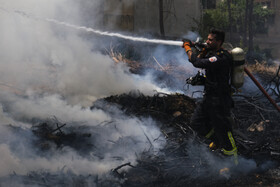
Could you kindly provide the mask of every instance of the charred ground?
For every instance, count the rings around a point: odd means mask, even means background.
[[[153,155],[153,140],[146,137],[150,144],[150,148],[137,156],[137,163],[124,162],[119,166],[102,176],[94,175],[78,175],[70,172],[66,173],[62,171],[52,175],[46,171],[33,172],[23,176],[15,173],[8,177],[1,178],[1,184],[7,184],[12,185],[14,180],[20,180],[24,186],[130,186],[177,186],[276,186],[280,185],[280,128],[279,124],[280,118],[279,114],[261,94],[252,95],[240,94],[234,96],[235,105],[232,114],[236,122],[234,130],[240,158],[240,166],[231,169],[230,173],[223,175],[219,174],[219,169],[228,164],[229,160],[217,152],[211,152],[208,148],[207,141],[196,135],[189,124],[191,116],[199,100],[192,98],[180,93],[167,94],[158,92],[151,96],[147,96],[137,91],[110,96],[96,101],[90,109],[100,109],[110,112],[117,108],[129,116],[141,118],[151,118],[156,121],[166,141],[165,146],[157,153]],[[31,132],[12,126],[6,126],[15,135],[30,133],[34,134],[36,138],[31,140],[24,139],[34,145],[40,154],[53,154],[53,145],[59,150],[66,146],[76,150],[82,156],[87,157],[89,150],[97,149],[95,140],[98,135],[99,127],[77,126],[79,127],[68,126],[55,118],[49,121],[35,122]],[[170,65],[160,70],[165,77],[170,76],[175,77]],[[268,78],[275,81],[279,83],[279,78],[271,73]],[[267,88],[271,89],[272,81],[266,81]],[[109,126],[112,121],[106,121],[102,123]],[[90,128],[97,133],[94,134],[88,133]],[[105,156],[100,154],[95,156],[101,159]],[[277,88],[274,93],[277,99]],[[131,68],[135,68],[134,62]],[[119,141],[114,144],[123,143]]]
[[[189,125],[189,121],[196,104],[194,100],[184,95],[180,94],[167,95],[159,93],[152,97],[136,96],[126,94],[104,98],[108,102],[117,104],[123,109],[130,114],[141,116],[149,115],[161,122],[161,129],[167,140],[167,144],[162,152],[162,155],[151,158],[143,158],[139,160],[139,165],[130,169],[128,173],[116,173],[125,178],[127,186],[183,186],[187,185],[206,186],[249,186],[262,185],[266,186],[279,185],[279,163],[280,159],[279,118],[279,114],[271,109],[267,109],[265,102],[257,101],[249,98],[235,97],[235,108],[233,112],[238,125],[234,127],[234,132],[239,150],[239,154],[242,158],[255,161],[256,166],[249,171],[243,172],[236,169],[229,178],[220,175],[216,167],[214,170],[212,165],[208,163],[209,155],[205,154],[202,150],[207,148],[205,140],[197,137],[196,134]],[[242,168],[251,167],[247,162],[241,162]],[[191,151],[202,151],[202,155],[189,153]],[[219,161],[221,155],[217,153],[209,153],[219,157],[216,161]],[[192,146],[197,147],[195,150]]]

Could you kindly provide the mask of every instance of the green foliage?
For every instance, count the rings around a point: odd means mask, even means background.
[[[204,11],[202,19],[202,24],[201,35],[203,36],[207,35],[209,29],[213,27],[222,29],[228,32],[230,31],[229,12],[228,13],[227,1],[223,1],[217,5],[217,9],[209,9]],[[254,33],[267,33],[269,24],[272,22],[274,14],[273,10],[266,8],[264,8],[259,4],[254,3],[254,8],[252,20],[253,20],[253,27]],[[245,17],[246,1],[244,0],[240,0],[238,1],[232,1],[231,6],[231,23],[232,31],[236,33],[241,33],[245,31],[244,25],[245,21]]]
[[[217,28],[225,30],[229,29],[228,28],[229,23],[228,20],[228,13],[219,9],[210,9],[205,11],[203,15],[202,22],[203,30],[202,28],[203,33],[199,33],[203,36],[205,36],[207,35],[210,28]]]
[[[273,23],[274,11],[270,9],[266,8],[264,8],[259,4],[257,5],[255,5],[253,14],[254,20],[254,29],[256,32],[257,33],[267,33],[269,25],[269,24]]]

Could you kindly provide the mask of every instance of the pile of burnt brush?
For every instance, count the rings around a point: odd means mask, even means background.
[[[70,173],[50,174],[46,172],[34,172],[26,176],[12,175],[11,178],[20,178],[26,185],[59,186],[133,186],[164,186],[168,187],[187,186],[254,186],[258,185],[263,186],[280,185],[280,138],[279,113],[271,107],[261,96],[257,97],[235,96],[235,107],[232,114],[236,122],[236,126],[234,126],[234,133],[239,152],[240,163],[238,167],[230,167],[231,160],[218,152],[211,152],[208,148],[208,142],[202,138],[197,136],[190,126],[190,119],[198,101],[183,94],[173,94],[157,93],[153,96],[146,96],[137,92],[132,92],[128,94],[116,95],[101,99],[95,102],[91,109],[98,108],[109,112],[112,106],[117,107],[126,113],[127,115],[140,117],[150,117],[159,122],[161,131],[166,140],[166,144],[162,150],[156,155],[152,154],[147,150],[138,156],[137,164],[124,163],[118,167],[114,168],[104,177],[90,175],[88,176],[77,175]],[[56,145],[58,149],[63,146],[69,146],[76,150],[83,155],[88,154],[88,150],[95,149],[92,143],[94,137],[99,134],[89,134],[88,127],[68,128],[66,124],[61,123],[56,119],[33,125],[32,131],[38,138],[35,142],[38,149],[48,152],[51,143]],[[220,173],[220,169],[228,165],[231,169],[229,173]],[[7,183],[11,181],[7,179]]]
[[[280,185],[280,115],[266,99],[263,95],[234,95],[235,106],[231,114],[235,120],[234,133],[240,159],[238,167],[230,166],[231,160],[218,152],[211,152],[208,148],[208,141],[197,135],[190,125],[190,120],[199,99],[194,99],[182,94],[176,93],[172,94],[158,93],[152,96],[147,96],[137,92],[132,92],[127,94],[110,96],[96,101],[91,108],[110,112],[112,107],[117,107],[128,116],[141,118],[150,117],[159,122],[161,131],[166,140],[166,144],[159,153],[153,154],[148,150],[137,157],[137,163],[135,164],[125,162],[104,176],[92,175],[85,176],[67,172],[51,174],[47,172],[33,172],[23,176],[15,174],[7,178],[0,178],[1,184],[9,184],[13,181],[22,181],[23,186],[95,186],[104,187],[121,186],[125,187],[144,186],[176,187],[181,186],[273,186]],[[89,150],[95,150],[95,137],[99,136],[98,127],[64,124],[55,118],[48,121],[33,123],[32,132],[37,138],[31,142],[40,154],[51,154],[53,145],[58,149],[68,146],[76,150],[80,155],[85,156],[89,154]],[[279,101],[279,70],[277,76],[269,77],[270,82],[266,84],[268,89],[272,90],[277,101]],[[230,167],[230,173],[220,173],[220,169],[226,166]],[[22,129],[10,126],[10,131],[23,131]],[[101,159],[104,155],[94,155]],[[23,134],[27,132],[19,132],[16,134]],[[88,128],[97,128],[93,130]],[[96,133],[88,133],[96,131]]]
[[[235,106],[231,114],[235,120],[234,133],[240,159],[238,167],[232,167],[230,159],[225,157],[218,152],[211,152],[208,148],[208,141],[197,135],[190,125],[190,120],[199,99],[194,99],[182,94],[176,93],[172,94],[158,93],[152,96],[146,96],[138,92],[132,92],[127,94],[110,96],[96,101],[91,108],[110,112],[112,107],[117,107],[129,116],[141,118],[150,117],[159,122],[161,131],[166,140],[166,144],[158,154],[153,154],[148,150],[139,155],[136,164],[125,162],[118,167],[114,168],[105,176],[92,175],[86,176],[63,172],[55,174],[51,174],[47,172],[33,172],[26,176],[22,176],[15,174],[8,178],[1,178],[2,184],[9,184],[15,179],[22,181],[25,186],[99,186],[103,187],[114,186],[132,187],[137,186],[164,186],[168,187],[187,186],[273,186],[280,185],[280,115],[266,99],[263,95],[233,95]],[[32,132],[37,138],[32,142],[41,154],[48,154],[54,145],[59,149],[65,146],[73,148],[83,156],[89,154],[89,150],[95,150],[94,141],[99,129],[95,129],[97,133],[91,134],[88,126],[63,124],[55,118],[49,121],[34,123]],[[280,102],[279,91],[279,68],[276,76],[273,76],[266,88],[274,93],[277,102]],[[220,173],[220,169],[229,165],[230,173]],[[8,127],[15,132],[21,130],[14,127]],[[94,155],[101,159],[103,155]]]
[[[105,98],[104,100],[110,103],[114,103],[118,105],[130,115],[143,116],[151,116],[162,123],[161,130],[167,140],[166,147],[162,151],[162,155],[152,158],[148,158],[144,155],[137,166],[132,166],[128,163],[122,166],[131,167],[128,173],[124,172],[118,172],[119,168],[114,170],[119,177],[126,179],[126,186],[184,186],[188,185],[209,186],[228,186],[267,185],[280,184],[280,128],[279,124],[280,120],[280,115],[262,96],[250,97],[239,95],[234,97],[235,103],[235,107],[232,114],[236,122],[234,128],[234,132],[241,160],[239,169],[235,168],[230,177],[221,175],[213,164],[210,164],[212,156],[217,157],[213,160],[223,162],[224,157],[217,153],[204,154],[207,147],[206,140],[196,136],[196,134],[189,125],[190,119],[196,105],[196,101],[182,94],[166,94],[158,93],[152,97],[144,96],[140,94],[126,94]],[[247,172],[243,172],[245,167],[250,167],[248,162],[242,162],[242,159],[251,160],[257,165]]]

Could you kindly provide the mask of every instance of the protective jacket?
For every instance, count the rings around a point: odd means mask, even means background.
[[[231,70],[232,64],[232,57],[229,53],[229,52],[223,49],[220,49],[214,53],[212,52],[208,52],[205,56],[204,58],[197,58],[195,54],[193,53],[191,57],[190,61],[194,66],[195,67],[205,69],[206,79],[206,81],[204,91],[206,95],[226,96],[231,94],[230,77]]]
[[[205,137],[214,140],[214,142],[223,147],[224,153],[230,155],[237,155],[237,149],[233,138],[231,133],[232,129],[232,121],[230,112],[233,105],[233,102],[231,96],[231,88],[230,81],[231,77],[232,59],[231,55],[226,50],[220,49],[214,53],[209,51],[203,58],[199,58],[193,53],[190,60],[194,67],[205,69],[206,80],[204,90],[204,97],[202,101],[198,106],[195,111],[192,117],[191,122],[192,127],[200,134]]]

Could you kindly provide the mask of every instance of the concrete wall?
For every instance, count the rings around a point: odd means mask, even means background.
[[[103,0],[103,26],[107,29],[112,30],[116,30],[133,31],[134,29],[134,1],[132,0]]]
[[[158,34],[160,33],[159,20],[159,7],[158,0],[103,0],[103,4],[104,14],[103,22],[104,28],[111,30],[118,31],[128,31],[136,33],[145,33]],[[195,20],[199,20],[201,16],[202,10],[201,4],[199,0],[164,0],[164,24],[165,32],[166,36],[182,36],[188,32],[191,28],[196,26]]]
[[[165,28],[166,32],[168,35],[181,36],[185,35],[186,33],[194,27],[198,27],[197,22],[199,22],[201,17],[202,11],[202,5],[201,5],[199,0],[194,1],[192,0],[175,0],[174,6],[173,9],[168,10],[168,7],[165,7],[166,12],[165,16],[167,16],[167,18],[165,22]],[[170,13],[168,14],[169,11],[174,13]]]
[[[135,0],[135,8],[134,27],[134,31],[137,33],[141,33],[145,32],[152,33],[159,33],[159,23],[158,19],[159,19],[158,5],[158,1],[154,0]]]

